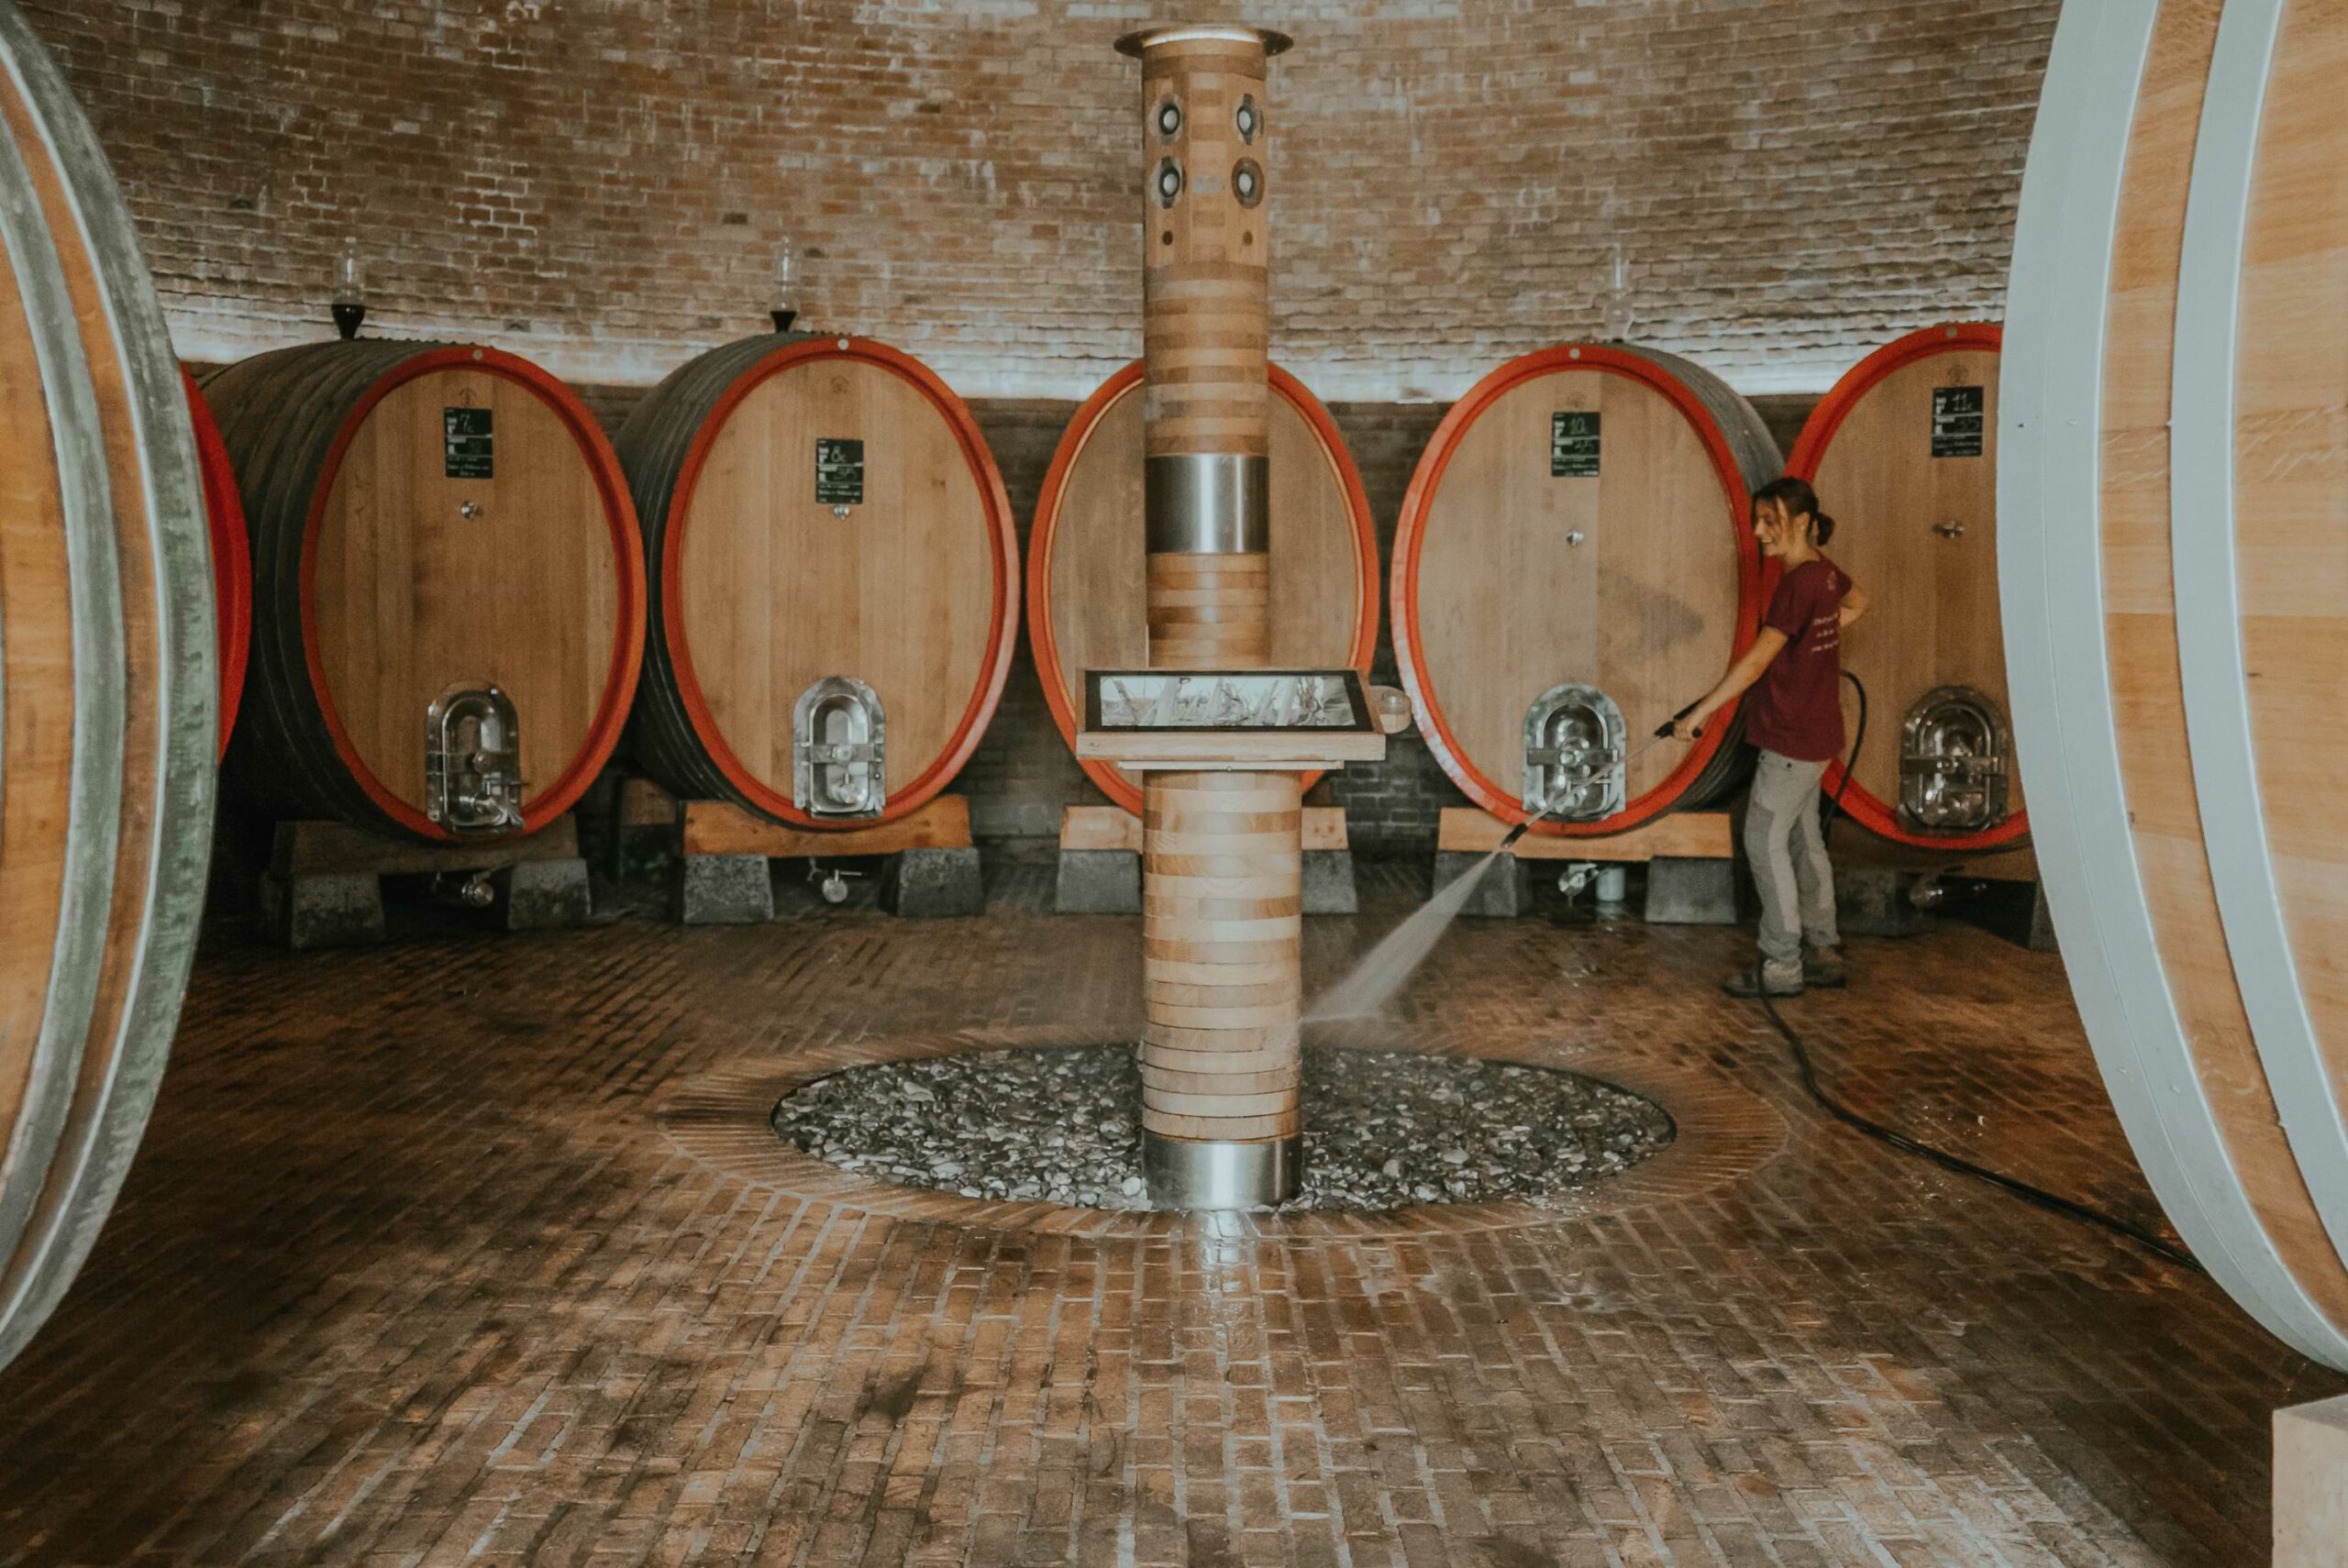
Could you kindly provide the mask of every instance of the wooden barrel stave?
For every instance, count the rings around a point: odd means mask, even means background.
[[[495,351],[441,344],[367,339],[281,349],[216,371],[203,383],[238,470],[253,558],[255,621],[246,716],[230,745],[228,776],[240,795],[282,818],[321,817],[352,822],[393,837],[448,842],[458,835],[425,817],[417,778],[426,695],[415,691],[391,719],[371,709],[331,719],[311,661],[331,680],[334,647],[355,659],[354,631],[319,624],[306,576],[337,487],[362,451],[372,421],[412,387],[419,397],[434,377],[477,376],[491,388],[509,387],[527,423],[559,425],[576,449],[553,444],[567,462],[532,494],[555,495],[563,482],[594,491],[608,538],[589,529],[578,558],[587,586],[529,583],[534,591],[563,601],[548,613],[490,617],[501,635],[515,637],[511,652],[468,657],[449,651],[478,633],[462,616],[421,612],[402,629],[449,679],[476,676],[556,693],[552,703],[516,692],[525,747],[524,832],[532,831],[570,809],[616,743],[636,679],[642,632],[643,580],[634,520],[616,459],[587,413],[560,384],[527,362]],[[579,625],[608,621],[609,652],[592,639],[577,671],[563,674]],[[361,737],[389,723],[397,733],[388,778]],[[404,743],[413,724],[414,758]]]
[[[1390,593],[1399,668],[1431,749],[1446,772],[1479,806],[1511,823],[1525,820],[1521,796],[1523,712],[1548,686],[1571,679],[1593,684],[1621,704],[1633,749],[1678,706],[1696,699],[1753,640],[1768,583],[1749,525],[1749,492],[1779,472],[1778,450],[1759,415],[1722,381],[1675,354],[1620,345],[1567,345],[1522,357],[1487,375],[1445,418],[1414,475],[1398,525]],[[1604,415],[1610,396],[1634,420],[1634,436],[1690,500],[1685,511],[1655,501],[1667,525],[1687,514],[1702,520],[1679,548],[1640,543],[1641,558],[1623,566],[1577,567],[1565,538],[1595,525],[1603,497],[1525,492],[1520,507],[1452,497],[1448,485],[1523,487],[1533,472],[1521,446],[1501,452],[1477,428],[1488,415],[1523,422],[1561,397]],[[1741,715],[1682,753],[1652,751],[1632,771],[1623,809],[1598,822],[1538,822],[1532,831],[1562,837],[1616,834],[1670,811],[1715,801],[1742,781]],[[1573,527],[1512,521],[1521,509],[1567,508]],[[1690,578],[1690,550],[1710,550],[1720,570]],[[1586,657],[1547,646],[1562,633],[1589,640]],[[1667,657],[1681,666],[1675,684],[1658,684]],[[1464,521],[1480,515],[1485,538],[1480,548]],[[1491,595],[1512,588],[1517,601],[1501,607]],[[1641,541],[1651,530],[1623,530]]]
[[[2328,7],[2286,10],[2272,0],[2165,0],[2162,5],[2065,13],[2024,188],[2003,381],[2000,572],[2021,756],[2032,786],[2032,836],[2083,1020],[2131,1143],[2170,1218],[2216,1279],[2270,1331],[2313,1358],[2348,1368],[2348,1142],[2333,1096],[2347,1076],[2337,989],[2294,961],[2337,946],[2319,885],[2337,885],[2336,868],[2292,886],[2295,857],[2335,867],[2342,852],[2331,701],[2309,723],[2307,690],[2337,687],[2348,659],[2336,605],[2297,604],[2302,583],[2327,574],[2305,551],[2308,516],[2269,485],[2292,470],[2337,463],[2336,415],[2278,430],[2270,412],[2337,404],[2336,375],[2301,379],[2309,355],[2337,362],[2348,328],[2318,267],[2319,307],[2280,260],[2309,238],[2338,259],[2348,216],[2321,178],[2342,151],[2323,72],[2348,50],[2348,23]],[[2332,470],[2313,487],[2329,512],[2344,480]]]
[[[653,587],[643,678],[630,729],[631,752],[647,772],[674,792],[692,798],[726,800],[776,821],[804,828],[857,828],[907,816],[943,791],[974,748],[998,703],[1011,658],[1018,586],[1017,541],[1006,492],[975,422],[952,392],[919,362],[875,342],[821,334],[789,333],[744,339],[704,353],[671,372],[632,414],[616,441],[635,496]],[[885,371],[925,396],[968,458],[975,524],[983,530],[992,578],[992,614],[969,679],[936,694],[910,682],[879,692],[890,726],[886,808],[878,817],[840,820],[809,815],[792,801],[788,769],[759,756],[737,754],[736,737],[680,654],[690,649],[692,629],[677,620],[689,589],[672,579],[681,545],[673,505],[726,433],[725,424],[756,390],[780,376],[818,374],[834,363]],[[855,676],[869,663],[870,646],[858,636],[825,644],[815,631],[816,646],[837,649],[837,673]],[[948,732],[940,745],[911,744],[913,709],[948,714],[932,728]]]
[[[0,89],[4,225],[39,392],[18,377],[10,425],[37,442],[45,429],[58,473],[49,557],[61,545],[68,580],[46,582],[13,547],[0,631],[8,661],[5,809],[11,823],[9,945],[50,976],[37,1037],[34,1081],[5,1132],[6,1177],[0,1184],[0,1365],[10,1360],[59,1302],[109,1210],[152,1105],[193,955],[208,855],[218,688],[200,472],[183,384],[128,215],[96,142],[57,73],[14,8],[0,8],[0,49],[12,67]],[[40,827],[64,848],[57,861],[13,833],[46,802],[71,808]],[[58,865],[53,938],[26,923],[47,905],[42,864]],[[22,745],[30,732],[59,727],[70,733],[70,760]],[[71,647],[63,664],[26,646],[62,632]],[[40,777],[63,764],[62,790]]]

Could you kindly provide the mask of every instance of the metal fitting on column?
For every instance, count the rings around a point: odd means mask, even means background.
[[[1294,1198],[1301,1187],[1303,1147],[1301,1137],[1262,1142],[1198,1142],[1166,1138],[1144,1132],[1144,1168],[1153,1206],[1166,1209],[1244,1209],[1273,1207]]]
[[[1267,457],[1214,451],[1149,457],[1145,462],[1145,508],[1148,553],[1235,554],[1259,553],[1269,549],[1269,475]]]

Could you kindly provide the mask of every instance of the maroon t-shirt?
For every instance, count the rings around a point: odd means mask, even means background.
[[[1825,558],[1808,561],[1783,575],[1764,622],[1789,639],[1755,684],[1746,715],[1746,736],[1756,745],[1799,761],[1820,761],[1840,756],[1845,740],[1840,696],[1840,608],[1851,586],[1850,580]]]

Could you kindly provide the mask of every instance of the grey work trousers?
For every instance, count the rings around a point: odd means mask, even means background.
[[[1761,900],[1759,949],[1766,966],[1781,974],[1799,966],[1804,941],[1816,949],[1839,945],[1832,869],[1823,841],[1820,815],[1820,790],[1826,762],[1796,760],[1763,748],[1750,791],[1743,840]]]

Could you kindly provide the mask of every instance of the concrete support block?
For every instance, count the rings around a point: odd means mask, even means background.
[[[264,928],[270,939],[295,951],[380,944],[385,940],[385,915],[378,878],[372,873],[321,874],[283,878],[271,871],[260,878],[260,891]]]
[[[1957,918],[2033,952],[2056,952],[2055,933],[2042,885],[2033,881],[1983,881],[1957,884],[1947,910]]]
[[[490,882],[494,892],[493,912],[504,930],[514,932],[573,927],[586,923],[593,915],[588,868],[583,856],[521,863],[493,872]]]
[[[1302,913],[1309,915],[1352,915],[1360,910],[1352,853],[1348,850],[1305,850],[1302,858]]]
[[[2348,1396],[2277,1411],[2274,1419],[2273,1520],[2273,1568],[2339,1568],[2348,1562]]]
[[[683,856],[679,862],[676,885],[675,915],[681,923],[760,923],[775,918],[774,898],[767,856],[756,855]]]
[[[1734,861],[1727,859],[1658,857],[1648,862],[1645,919],[1650,923],[1675,924],[1733,925],[1738,922]]]
[[[1515,919],[1528,912],[1533,905],[1528,868],[1512,855],[1502,854],[1493,857],[1480,882],[1461,911],[1463,916]],[[1487,855],[1479,852],[1437,850],[1434,869],[1434,889],[1438,893],[1484,862]]]
[[[1910,895],[1915,874],[1896,868],[1870,866],[1837,866],[1834,876],[1839,932],[1845,937],[1905,937],[1920,933],[1930,926],[1930,918],[1916,908]]]
[[[1061,849],[1058,854],[1054,908],[1060,913],[1136,914],[1141,912],[1141,855],[1129,850]]]
[[[883,872],[880,892],[881,909],[901,918],[922,919],[974,916],[985,912],[980,851],[973,847],[960,848],[909,848],[890,858]]]
[[[2032,912],[2026,945],[2032,952],[2053,953],[2059,951],[2056,932],[2042,883],[2032,883]]]

